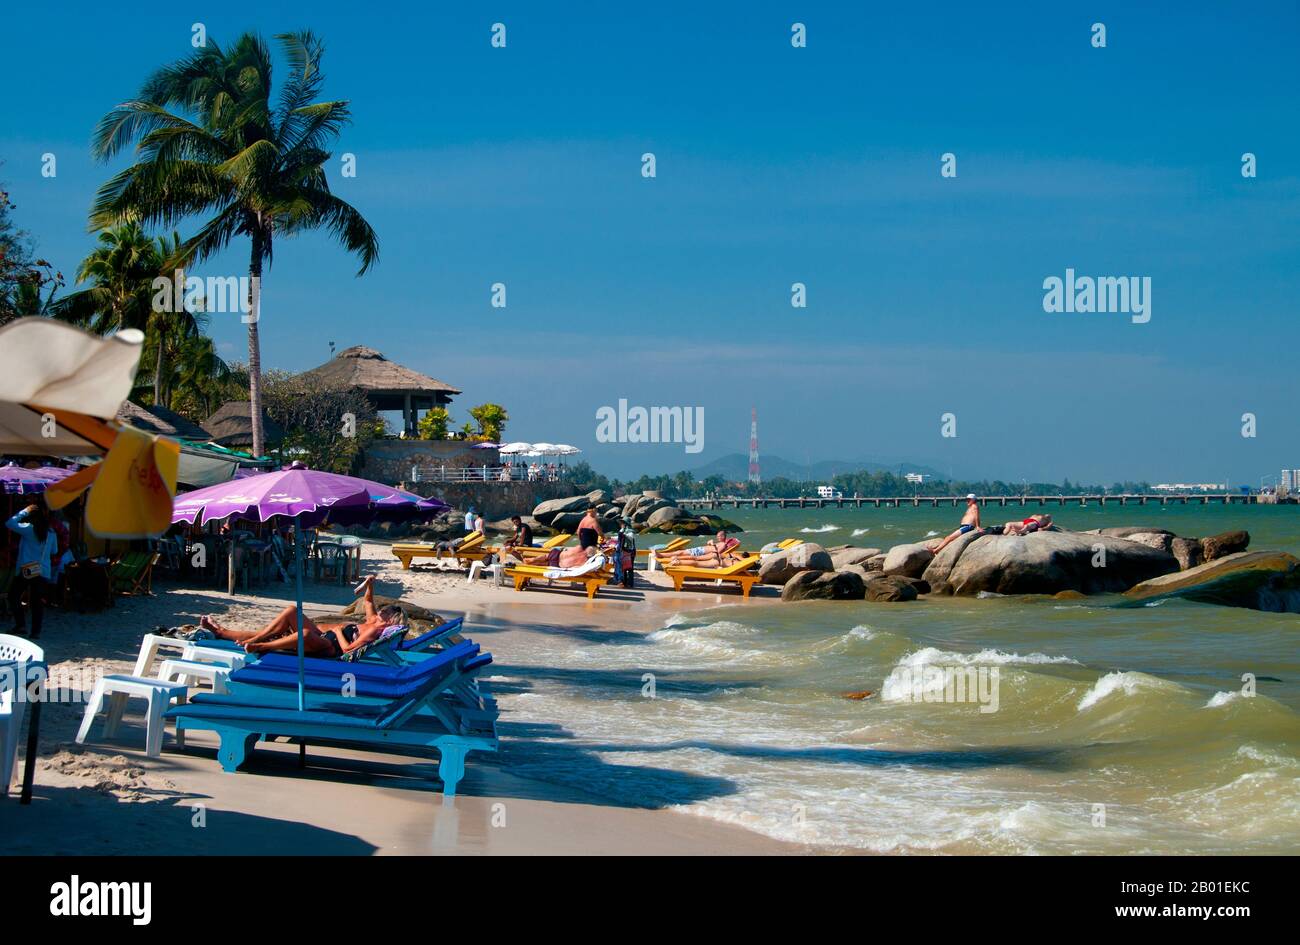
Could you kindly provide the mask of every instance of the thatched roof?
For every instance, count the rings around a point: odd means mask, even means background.
[[[393,362],[376,350],[362,346],[354,346],[340,352],[328,362],[303,374],[303,378],[312,378],[333,389],[359,389],[366,392],[450,395],[462,393],[459,389]]]
[[[232,401],[226,403],[201,425],[215,443],[224,446],[246,446],[252,443],[251,409],[249,401]],[[263,410],[263,439],[269,443],[284,440],[284,430],[268,418]]]
[[[125,400],[117,414],[117,420],[148,432],[203,442],[209,440],[209,434],[199,425],[175,412],[159,406],[145,407]]]

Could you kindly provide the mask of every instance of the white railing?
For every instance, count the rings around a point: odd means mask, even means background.
[[[455,467],[413,465],[410,469],[410,482],[466,483],[557,482],[565,477],[567,471],[564,467],[551,464],[530,466],[508,465],[459,466]]]

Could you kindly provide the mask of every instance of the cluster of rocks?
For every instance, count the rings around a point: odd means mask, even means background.
[[[1072,532],[1053,528],[1027,536],[1005,536],[972,532],[960,537],[935,555],[939,539],[882,549],[841,546],[828,549],[806,542],[770,555],[760,565],[760,582],[782,586],[782,600],[807,599],[909,601],[924,593],[963,596],[1041,594],[1072,597],[1100,593],[1127,593],[1136,600],[1175,595],[1190,599],[1272,610],[1300,610],[1300,560],[1279,552],[1246,553],[1251,537],[1241,530],[1201,539],[1182,537],[1163,529],[1134,527]]]
[[[675,502],[652,493],[623,495],[613,499],[603,490],[595,490],[584,495],[545,501],[533,508],[531,518],[541,526],[556,531],[574,532],[588,509],[594,506],[600,519],[612,528],[623,518],[629,519],[638,532],[659,532],[680,535],[712,534],[722,528],[732,532],[742,531],[739,527],[717,516],[709,515],[694,515],[678,506]]]

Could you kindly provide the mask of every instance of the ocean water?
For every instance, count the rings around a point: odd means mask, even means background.
[[[550,634],[537,665],[515,668],[525,683],[517,697],[530,720],[547,720],[510,741],[506,759],[524,775],[578,783],[616,803],[670,807],[830,850],[962,853],[1300,853],[1300,617],[1172,601],[1136,608],[1116,608],[1112,597],[1073,601],[1026,597],[928,600],[896,605],[834,602],[732,604],[672,617],[648,636],[586,629]],[[849,543],[881,547],[952,529],[954,509],[769,510],[728,515],[747,529],[746,545],[804,533],[827,545]],[[1194,536],[1246,527],[1254,547],[1300,551],[1300,507],[1152,507],[1050,509],[1065,528],[1147,524]],[[927,665],[996,673],[997,711],[981,711],[980,703],[906,700]],[[1242,693],[1245,674],[1255,677],[1255,695]],[[874,694],[858,702],[842,695],[865,690]],[[1001,510],[987,509],[986,521],[1003,521]]]

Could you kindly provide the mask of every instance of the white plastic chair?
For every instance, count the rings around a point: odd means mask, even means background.
[[[0,693],[0,797],[6,797],[12,780],[23,717],[26,707],[26,697],[19,698],[18,688],[27,682],[22,664],[31,661],[44,662],[43,648],[26,639],[12,635],[0,634],[0,661],[11,661],[18,665],[8,667],[12,672],[12,678],[4,680],[7,684],[4,692]]]

